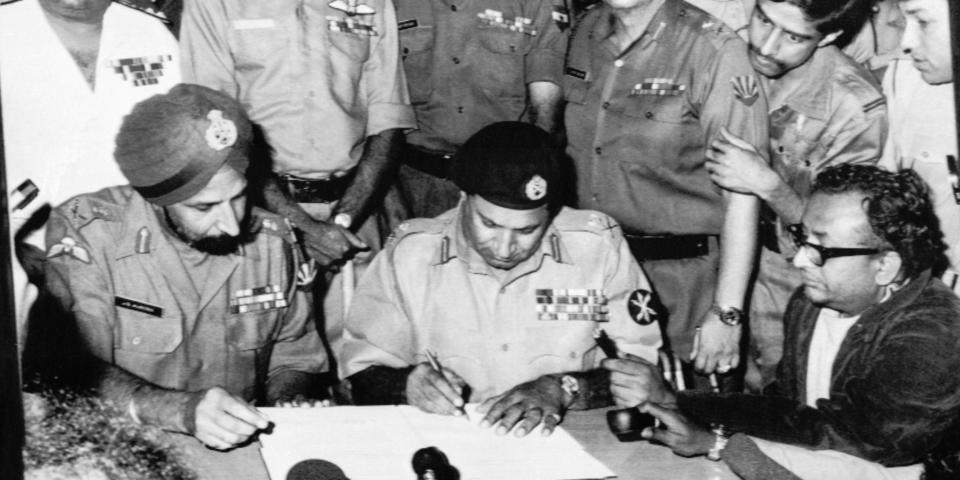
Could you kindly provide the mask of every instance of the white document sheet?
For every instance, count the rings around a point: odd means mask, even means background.
[[[322,459],[338,465],[351,480],[412,480],[416,477],[410,460],[418,449],[433,446],[444,452],[452,465],[459,470],[461,480],[521,479],[528,480],[571,480],[612,478],[616,475],[582,448],[566,431],[559,427],[548,437],[541,436],[538,428],[523,438],[516,438],[511,434],[500,436],[494,434],[494,428],[481,428],[477,425],[483,417],[474,411],[476,404],[466,406],[471,422],[463,418],[428,414],[409,406],[303,408],[260,408],[276,424],[271,434],[260,434],[261,453],[272,480],[286,480],[287,473],[298,462],[309,459]]]

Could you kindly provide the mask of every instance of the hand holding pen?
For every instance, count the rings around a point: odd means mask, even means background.
[[[409,375],[407,380],[406,389],[407,403],[430,413],[462,416],[469,420],[464,408],[464,392],[468,385],[461,377],[451,370],[442,367],[434,352],[427,350],[425,354],[428,362],[417,365]]]

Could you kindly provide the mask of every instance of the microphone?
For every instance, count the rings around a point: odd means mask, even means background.
[[[319,459],[308,459],[299,462],[292,467],[287,474],[286,480],[349,480],[341,468],[334,464],[328,461]]]
[[[450,465],[446,456],[442,451],[435,447],[431,446],[419,450],[415,452],[412,458],[412,466],[417,476],[417,480],[459,480],[456,469]]]

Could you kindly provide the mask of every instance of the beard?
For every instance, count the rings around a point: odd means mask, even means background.
[[[236,253],[240,247],[251,242],[254,237],[251,226],[252,221],[248,208],[239,227],[240,233],[236,235],[197,236],[188,232],[165,211],[167,222],[176,236],[190,247],[198,251],[217,256],[223,256]]]

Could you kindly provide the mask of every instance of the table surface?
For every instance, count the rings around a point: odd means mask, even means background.
[[[585,412],[569,412],[562,425],[585,449],[618,475],[618,479],[627,480],[666,479],[731,480],[737,478],[723,462],[712,462],[703,457],[685,458],[673,454],[668,448],[643,441],[633,442],[619,442],[609,431],[606,424],[604,408]],[[171,442],[182,449],[189,463],[203,480],[269,480],[257,443],[227,452],[219,452],[205,448],[193,438],[181,435],[170,435]],[[415,478],[411,470],[409,479]]]

